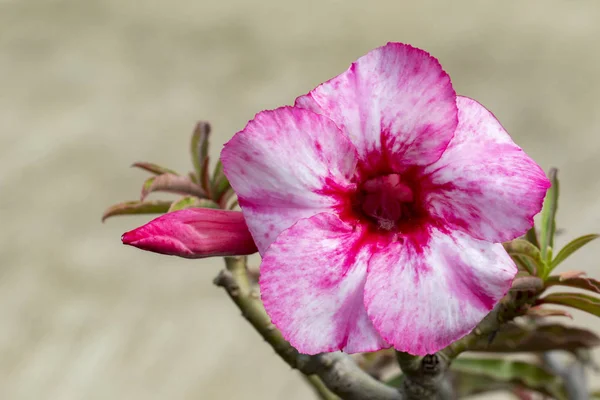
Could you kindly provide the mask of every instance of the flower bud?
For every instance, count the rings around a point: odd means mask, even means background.
[[[122,237],[122,242],[140,249],[167,255],[174,255],[186,258],[202,258],[220,256],[246,255],[254,253],[257,249],[241,212],[201,208],[192,208],[169,213],[157,218],[142,226],[126,233]]]

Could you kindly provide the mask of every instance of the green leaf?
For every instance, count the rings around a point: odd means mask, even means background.
[[[471,358],[457,358],[452,365],[452,370],[465,374],[479,375],[483,379],[490,379],[497,383],[513,384],[522,386],[528,389],[552,396],[559,400],[566,399],[566,392],[561,378],[552,374],[540,366],[527,362],[502,359],[495,359],[487,358],[483,359]]]
[[[122,215],[149,214],[166,213],[171,205],[171,201],[150,201],[146,202],[136,201],[125,202],[116,204],[108,208],[104,213],[102,217],[102,223],[108,218],[113,216]]]
[[[572,352],[578,349],[594,347],[600,345],[600,338],[593,332],[583,329],[571,327],[556,323],[550,324],[532,326],[512,323],[503,326],[496,334],[493,340],[490,342],[488,337],[482,337],[476,340],[469,348],[470,351],[504,353],[529,352],[541,352],[558,349]]]
[[[521,265],[526,268],[531,275],[537,275],[545,270],[545,264],[541,256],[540,250],[527,240],[521,239],[517,239],[504,243],[503,245],[508,254],[514,258],[519,257]]]
[[[556,228],[555,219],[558,205],[559,185],[556,168],[552,168],[549,172],[549,177],[552,186],[547,191],[541,214],[540,248],[542,258],[545,262],[549,262],[552,249],[554,245],[554,237]]]
[[[230,210],[234,210],[238,205],[239,207],[239,201],[237,199],[227,208]]]
[[[146,180],[143,185],[141,195],[142,202],[150,193],[158,191],[188,195],[191,195],[204,198],[206,195],[200,186],[192,181],[189,177],[170,174],[163,174],[158,176],[152,177]]]
[[[132,163],[132,167],[136,167],[157,175],[159,175],[167,173],[175,175],[179,175],[178,173],[172,170],[158,165],[153,163],[143,162],[137,162],[133,164]]]
[[[590,234],[579,237],[573,240],[563,247],[554,259],[551,264],[550,270],[552,270],[561,263],[572,254],[588,243],[595,239],[597,239],[600,235],[596,234]]]
[[[193,196],[186,196],[172,203],[171,207],[169,208],[168,212],[172,212],[189,208],[205,208],[220,209],[219,205],[211,200],[207,199],[201,199],[197,197]]]
[[[208,173],[207,169],[208,161],[209,137],[211,129],[210,124],[205,121],[199,121],[196,126],[191,139],[191,155],[197,179],[195,183],[202,183]]]
[[[537,276],[537,269],[535,265],[530,259],[526,257],[513,254],[511,256],[513,260],[517,266],[519,271],[527,272],[528,274],[533,276]]]
[[[538,248],[540,247],[537,232],[535,225],[534,224],[525,235],[525,239],[531,243]]]
[[[582,289],[594,292],[600,294],[600,281],[595,279],[584,276],[568,276],[564,277],[562,276],[552,276],[547,279],[545,283],[546,287],[555,286],[557,285]]]
[[[226,209],[227,207],[228,202],[236,195],[234,191],[230,186],[221,196],[219,200],[219,205],[220,203],[221,208]]]
[[[455,395],[458,400],[469,396],[496,391],[505,390],[511,391],[517,388],[518,384],[495,379],[484,375],[477,374],[460,371],[455,371],[450,373],[454,384]]]
[[[224,194],[230,189],[230,184],[227,178],[224,173],[222,164],[220,159],[216,165],[214,171],[212,179],[211,188],[211,194],[213,199],[217,202],[221,203],[221,199]]]
[[[570,307],[581,310],[600,317],[600,299],[598,298],[580,293],[551,293],[538,301],[538,304],[556,304]]]
[[[553,309],[539,306],[535,306],[530,308],[525,315],[531,317],[537,318],[554,317],[565,317],[573,319],[573,316],[568,312],[564,310],[557,309]]]

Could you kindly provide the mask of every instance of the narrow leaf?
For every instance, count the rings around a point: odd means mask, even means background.
[[[595,279],[583,276],[566,277],[558,276],[550,276],[546,281],[545,285],[548,287],[557,285],[570,287],[587,290],[596,293],[600,294],[600,281]]]
[[[552,293],[537,301],[540,304],[556,304],[570,307],[578,309],[600,317],[600,299],[598,298],[580,293]]]
[[[209,208],[216,209],[220,208],[218,204],[208,199],[201,199],[197,197],[193,196],[185,196],[173,202],[168,212],[172,212],[189,208]]]
[[[544,318],[546,317],[561,316],[567,317],[573,320],[573,316],[569,313],[567,311],[536,306],[529,309],[525,315],[528,316],[533,317]]]
[[[219,200],[219,204],[221,208],[225,209],[227,208],[227,204],[232,197],[236,194],[230,186],[221,196]]]
[[[457,358],[452,365],[452,370],[472,374],[478,375],[492,379],[497,382],[502,382],[516,384],[520,385],[528,389],[552,396],[559,400],[566,399],[566,392],[563,384],[562,379],[552,374],[540,366],[526,362],[502,359],[493,359]]]
[[[222,197],[227,191],[230,187],[230,183],[225,175],[223,170],[223,166],[220,159],[216,164],[212,178],[211,189],[212,198],[216,201],[220,203]]]
[[[136,167],[157,175],[159,175],[167,173],[174,175],[179,175],[178,173],[172,170],[158,165],[153,163],[143,162],[137,162],[133,164],[132,163],[132,167]]]
[[[561,263],[572,254],[586,244],[599,237],[600,235],[596,234],[588,234],[573,240],[563,247],[554,259],[551,264],[551,270],[553,269]]]
[[[239,202],[240,201],[236,200],[227,208],[230,210],[234,210],[238,205],[239,207]]]
[[[209,123],[205,121],[199,121],[196,126],[191,139],[191,156],[197,178],[196,183],[201,183],[204,177],[207,173],[205,165],[208,157],[209,139],[211,128]]]
[[[113,216],[122,215],[147,214],[166,213],[172,203],[169,201],[150,201],[146,202],[134,201],[125,202],[116,204],[108,208],[104,213],[102,217],[102,223],[108,218]]]
[[[454,384],[455,398],[460,399],[480,394],[503,390],[508,391],[516,390],[520,387],[518,384],[503,380],[498,380],[491,377],[475,373],[460,371],[452,371],[450,375]]]
[[[158,191],[188,195],[193,195],[199,197],[205,197],[205,193],[200,186],[193,182],[188,177],[169,174],[163,174],[161,175],[150,178],[144,182],[141,194],[141,200],[144,200],[150,193]]]
[[[526,233],[525,238],[528,241],[538,248],[540,247],[538,237],[537,230],[535,226],[535,225]]]
[[[211,187],[210,176],[208,172],[209,169],[210,157],[207,156],[204,160],[204,162],[202,166],[203,175],[201,177],[199,182],[202,188],[210,195],[211,193]]]
[[[526,257],[513,254],[511,256],[513,260],[517,266],[520,271],[526,272],[530,275],[533,276],[537,276],[537,269],[535,265],[530,259]]]
[[[554,237],[556,228],[555,219],[558,205],[559,185],[556,168],[552,168],[549,172],[549,177],[552,186],[548,190],[545,198],[541,215],[540,247],[541,254],[543,261],[549,261],[548,250],[553,248],[554,244]]]
[[[512,323],[503,326],[498,332],[494,340],[490,343],[487,337],[482,337],[473,343],[469,350],[473,351],[503,353],[528,352],[543,352],[558,349],[572,352],[578,349],[594,347],[600,345],[600,338],[593,332],[583,329],[571,327],[556,323],[543,325],[531,326]]]
[[[559,274],[559,280],[561,281],[573,278],[585,276],[587,274],[583,271],[578,271],[574,270],[576,271],[566,271]]]
[[[528,263],[523,262],[524,265],[532,275],[536,275],[536,272],[540,272],[545,270],[544,263],[540,254],[540,250],[527,240],[520,239],[516,239],[505,243],[503,245],[508,254],[512,256],[516,256],[527,259]],[[535,271],[531,272],[532,266],[531,267],[532,262],[535,269]]]

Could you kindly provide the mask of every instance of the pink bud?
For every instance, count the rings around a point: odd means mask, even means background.
[[[122,243],[145,250],[168,255],[174,255],[186,258],[202,258],[219,256],[245,255],[255,253],[257,249],[241,212],[201,208],[191,208],[184,210],[168,213],[140,227],[126,233],[122,237]]]

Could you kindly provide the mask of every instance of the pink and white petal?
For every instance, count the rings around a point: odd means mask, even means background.
[[[397,171],[407,166],[430,164],[439,158],[452,138],[457,122],[456,96],[449,77],[435,58],[425,51],[400,43],[390,43],[373,50],[353,63],[346,72],[322,84],[309,93],[296,99],[295,106],[306,108],[324,115],[333,120],[357,147],[362,166],[368,171],[372,169],[390,168]]]
[[[363,226],[354,227],[342,221],[335,214],[323,213],[299,221],[291,228],[281,233],[265,254],[261,266],[260,282],[261,296],[265,308],[271,319],[286,339],[301,353],[312,354],[341,350],[350,353],[373,351],[388,347],[375,330],[367,316],[363,302],[363,288],[365,283],[368,259],[371,255],[371,247],[364,238]]]
[[[356,185],[349,180],[354,176],[357,160],[355,148],[331,120],[305,109],[289,107],[283,107],[275,110],[261,112],[226,144],[221,154],[224,171],[237,195],[247,223],[260,253],[263,254],[279,234],[300,219],[310,217],[318,213],[331,210],[343,202],[344,194],[354,189]]]
[[[533,218],[541,209],[544,197],[550,183],[542,169],[522,149],[517,146],[491,112],[474,100],[459,96],[457,100],[459,112],[459,124],[454,137],[447,149],[438,161],[425,169],[425,173],[429,175],[429,187],[425,188],[425,197],[431,214],[445,221],[453,228],[461,230],[476,238],[496,242],[508,241],[525,233],[533,224]]]
[[[397,350],[416,355],[432,354],[469,333],[489,312],[507,292],[517,271],[516,267],[501,245],[478,240],[458,231],[445,232],[431,227],[426,241],[420,236],[407,237],[404,243],[396,242],[374,254],[369,262],[367,281],[365,287],[365,303],[369,317],[383,338],[394,346]]]

